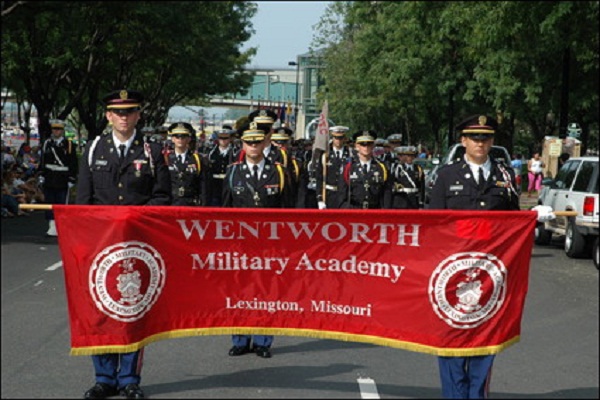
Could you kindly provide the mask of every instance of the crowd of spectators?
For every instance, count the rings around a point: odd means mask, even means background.
[[[29,211],[24,211],[19,209],[19,204],[38,203],[43,203],[44,199],[43,192],[38,184],[37,175],[37,169],[40,157],[39,147],[22,144],[17,151],[2,143],[1,156],[1,169],[2,189],[1,212],[2,218],[9,218],[19,216],[25,216],[29,215]]]

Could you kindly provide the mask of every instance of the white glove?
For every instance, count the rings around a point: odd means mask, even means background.
[[[72,189],[75,185],[74,183],[70,182],[68,182],[68,190]]]
[[[553,211],[551,206],[547,206],[540,205],[533,207],[532,210],[537,212],[538,216],[537,218],[538,222],[544,222],[552,220],[556,218],[556,216]]]
[[[43,185],[45,181],[45,178],[44,177],[40,175],[39,177],[38,175],[38,183],[39,185]]]
[[[328,208],[326,206],[326,203],[322,201],[319,201],[318,203],[318,207],[320,210]]]

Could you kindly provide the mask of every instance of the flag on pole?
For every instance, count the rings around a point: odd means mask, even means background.
[[[325,100],[319,119],[318,125],[313,146],[313,150],[318,149],[325,151],[327,150],[329,132],[328,115],[328,102],[329,101]]]

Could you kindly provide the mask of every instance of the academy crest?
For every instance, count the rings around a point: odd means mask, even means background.
[[[116,320],[124,322],[132,322],[139,319],[150,310],[162,292],[166,277],[166,270],[164,262],[160,254],[152,247],[145,243],[135,241],[119,243],[106,248],[96,256],[90,268],[89,277],[90,294],[97,308],[105,314]]]
[[[491,254],[481,253],[459,253],[451,256],[441,262],[431,275],[429,286],[429,297],[433,310],[444,322],[455,328],[466,329],[477,327],[492,317],[503,305],[506,293],[507,279],[507,270],[501,260]]]

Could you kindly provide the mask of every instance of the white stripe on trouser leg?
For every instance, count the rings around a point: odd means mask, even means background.
[[[374,380],[369,378],[358,378],[357,380],[361,394],[361,399],[379,399],[380,397],[378,393],[376,385]]]

